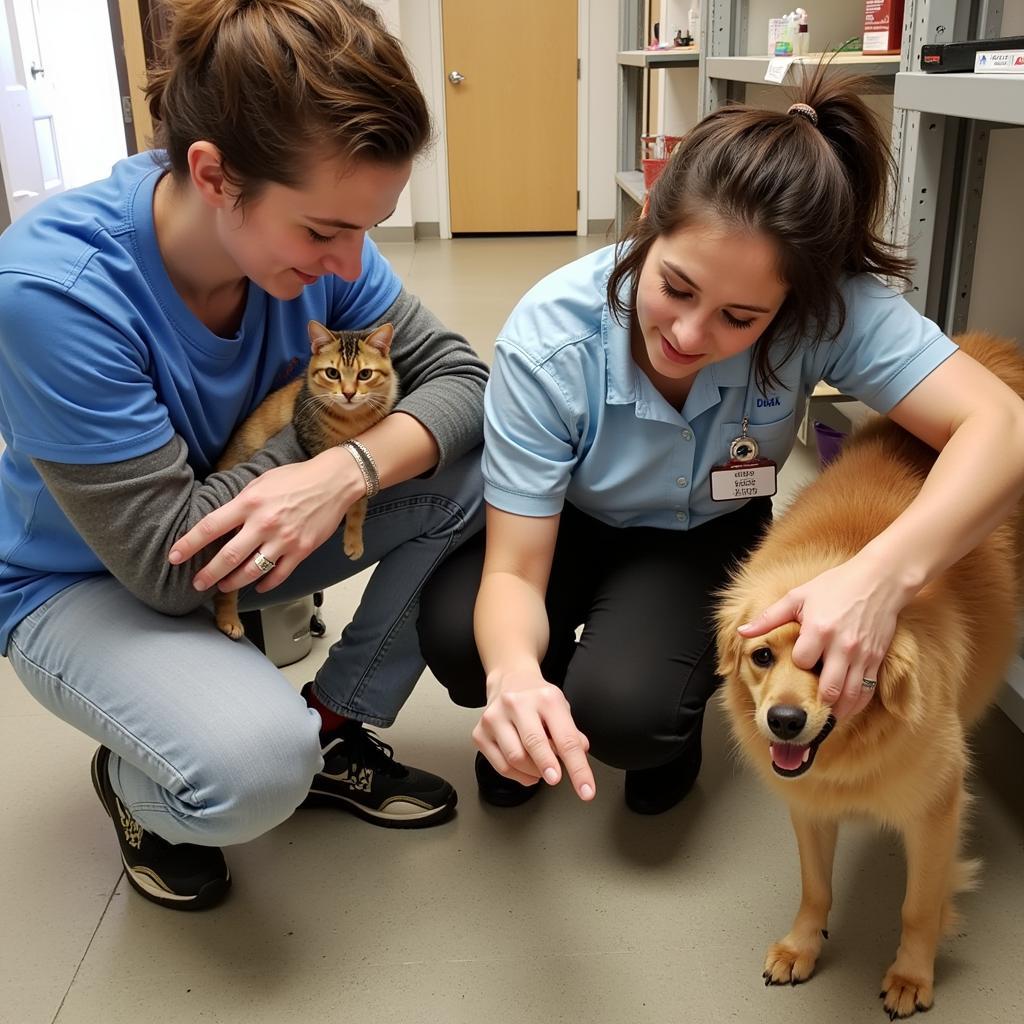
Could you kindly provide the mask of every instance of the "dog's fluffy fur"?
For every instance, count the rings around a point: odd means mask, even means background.
[[[830,707],[818,701],[818,675],[795,667],[790,656],[800,628],[793,623],[748,641],[736,629],[792,589],[847,560],[887,527],[914,499],[935,459],[933,451],[882,417],[854,433],[839,456],[769,529],[764,539],[724,591],[717,613],[719,671],[726,683],[720,694],[741,754],[788,803],[801,857],[802,901],[791,931],[769,949],[764,966],[765,984],[797,983],[810,977],[820,951],[830,909],[832,864],[838,823],[843,817],[867,815],[902,833],[907,857],[907,886],[899,950],[882,983],[885,1010],[895,1019],[932,1005],[934,956],[941,933],[953,923],[952,894],[969,886],[976,865],[959,859],[961,824],[968,798],[963,784],[969,761],[965,734],[997,694],[1017,645],[1022,551],[1019,508],[970,553],[926,586],[899,615],[896,633],[879,672],[876,696],[864,711],[829,731]],[[1024,359],[1014,344],[974,333],[958,339],[960,346],[1024,397]],[[780,707],[793,729],[807,719],[788,745],[772,732],[769,717],[780,730]],[[978,457],[1001,458],[995,451]]]

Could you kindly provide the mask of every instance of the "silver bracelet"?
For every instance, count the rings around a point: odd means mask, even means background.
[[[351,439],[341,443],[340,447],[344,448],[350,452],[363,478],[366,489],[366,498],[372,498],[378,494],[380,490],[379,474],[375,463],[365,446]]]

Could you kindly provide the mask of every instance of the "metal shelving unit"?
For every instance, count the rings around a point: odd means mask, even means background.
[[[617,61],[619,74],[618,97],[618,142],[615,180],[617,185],[616,224],[618,230],[643,202],[645,191],[641,170],[640,137],[644,130],[645,96],[649,73],[663,69],[700,68],[699,48],[693,47],[651,51],[642,48],[646,38],[646,3],[642,0],[619,0],[619,47]]]
[[[695,47],[660,51],[634,50],[620,51],[617,55],[617,64],[626,66],[652,69],[682,67],[696,67],[699,63],[699,52]]]
[[[972,73],[930,74],[919,71],[903,71],[896,76],[894,102],[897,107],[923,112],[1017,126],[1024,125],[1024,75],[976,75]]]
[[[901,168],[894,236],[917,261],[910,301],[951,335],[966,329],[990,136],[993,131],[1024,125],[1024,77],[963,74],[927,74],[919,71],[919,55],[923,42],[994,38],[1001,34],[1004,3],[994,0],[907,0],[901,68],[894,88],[894,138]],[[1005,713],[1024,731],[1024,651],[1010,668],[1006,687],[998,702]]]

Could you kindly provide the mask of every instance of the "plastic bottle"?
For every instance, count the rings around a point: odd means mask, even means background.
[[[795,54],[799,56],[805,56],[810,52],[808,16],[806,11],[802,8],[797,8],[798,22],[795,48]]]
[[[692,45],[699,45],[700,23],[700,5],[699,0],[697,0],[689,10],[688,15],[688,32],[693,41]]]

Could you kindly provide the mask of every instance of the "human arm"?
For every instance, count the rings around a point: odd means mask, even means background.
[[[185,442],[177,435],[156,450],[134,458],[101,464],[72,464],[33,458],[40,477],[72,525],[106,567],[136,598],[159,612],[180,616],[193,610],[207,599],[192,586],[192,578],[216,549],[207,549],[187,562],[171,566],[167,556],[176,539],[209,512],[227,502],[264,471],[305,457],[292,427],[286,427],[248,461],[199,481],[188,464]]]
[[[871,690],[862,687],[862,679],[875,679],[890,642],[899,612],[921,588],[974,547],[1009,513],[1024,490],[1024,405],[1010,388],[963,352],[956,352],[930,373],[888,412],[894,421],[940,453],[920,491],[904,512],[852,559],[788,593],[740,632],[747,637],[759,636],[785,622],[799,620],[802,632],[794,648],[794,662],[808,669],[823,657],[820,694],[840,718],[860,711],[871,699]]]
[[[561,778],[560,760],[564,763],[577,794],[586,801],[593,798],[596,786],[586,755],[589,743],[573,722],[569,706],[560,689],[543,679],[540,663],[550,641],[545,596],[561,516],[532,517],[517,515],[488,506],[486,555],[474,616],[476,642],[486,674],[487,706],[473,733],[475,744],[501,774],[528,786],[543,779],[554,786]]]
[[[171,557],[189,561],[199,550],[233,530],[239,532],[220,549],[196,577],[195,586],[203,591],[216,584],[225,591],[256,582],[260,592],[272,589],[286,579],[297,565],[335,531],[349,507],[366,494],[365,483],[350,452],[334,447],[310,460],[262,475],[233,500],[193,526],[172,549]],[[462,337],[446,329],[415,296],[403,290],[387,310],[373,324],[391,322],[396,326],[392,357],[404,395],[389,416],[359,436],[377,464],[382,489],[425,474],[453,460],[479,444],[482,434],[482,408],[487,369]],[[252,558],[257,549],[278,565],[262,578]]]

